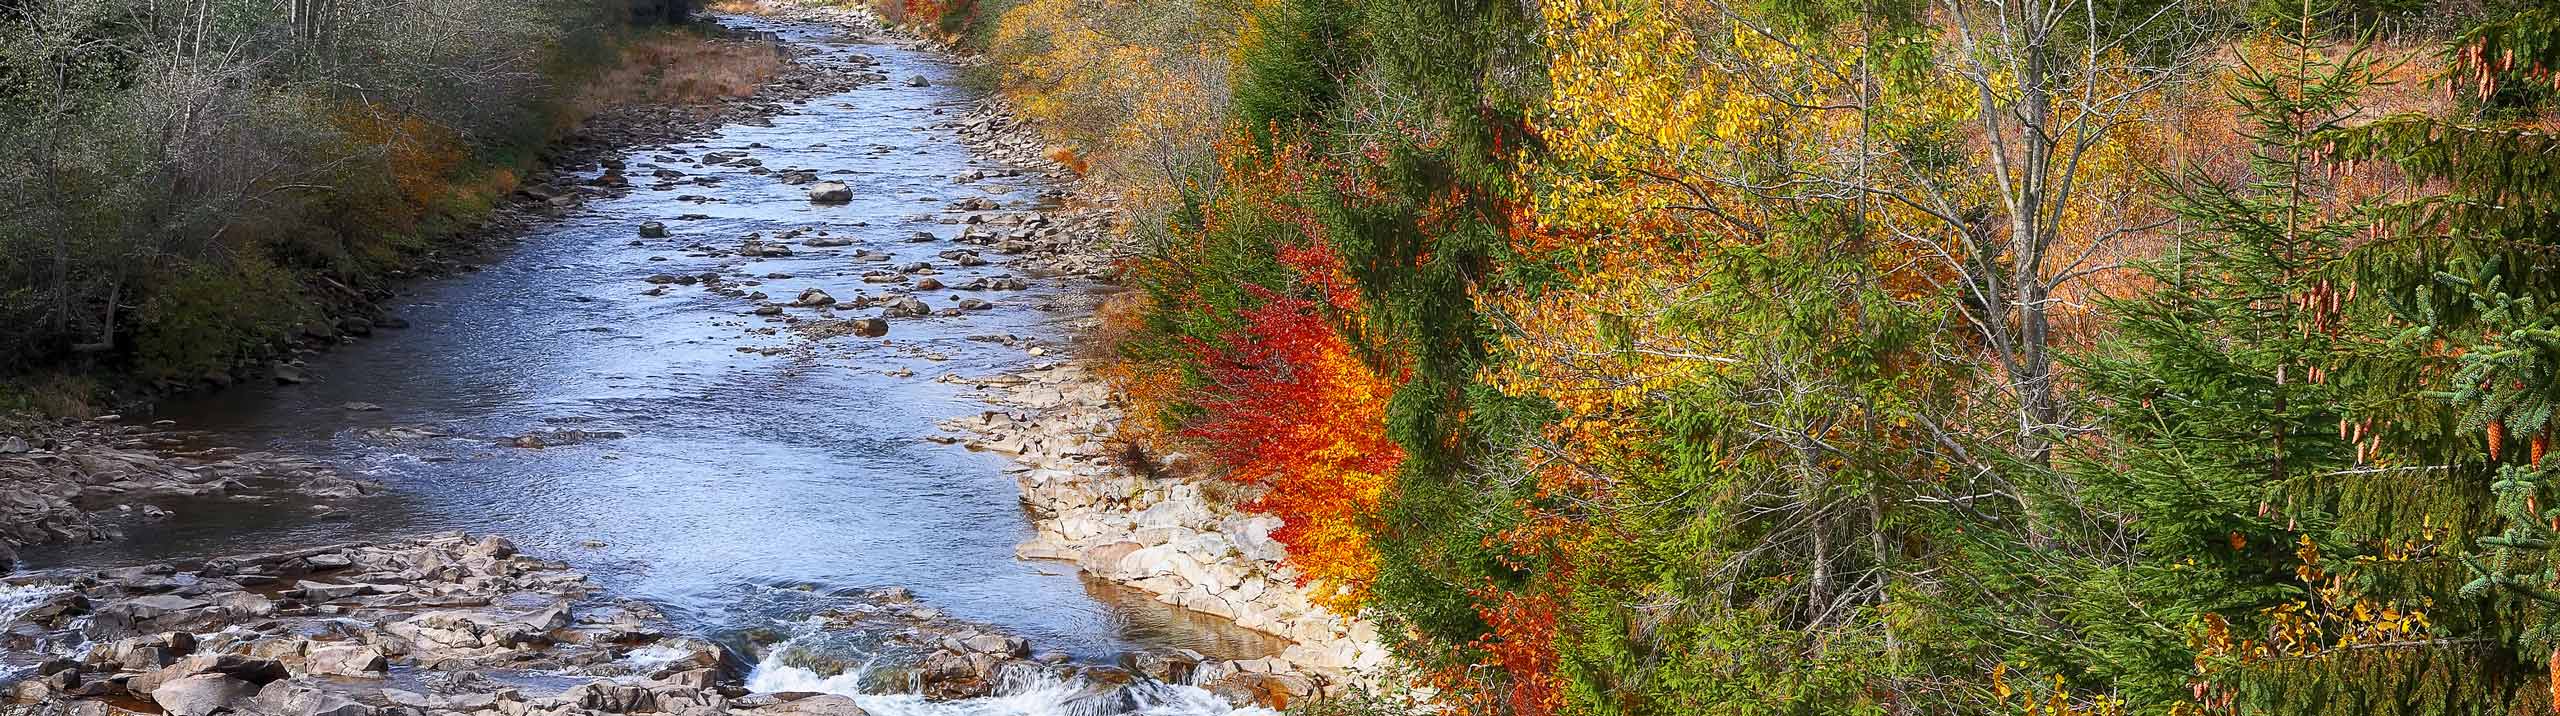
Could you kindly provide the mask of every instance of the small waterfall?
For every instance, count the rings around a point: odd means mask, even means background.
[[[28,585],[24,586],[0,586],[0,631],[4,631],[19,621],[28,611],[48,603],[53,599],[69,591],[68,587],[49,585]],[[0,659],[0,684],[11,684],[32,670],[33,663],[23,663],[42,654],[17,654],[20,658]],[[1,652],[0,656],[12,656]]]
[[[53,585],[28,585],[24,586],[0,586],[0,626],[17,621],[25,612],[69,591],[68,587]]]
[[[1066,677],[1045,670],[1018,667],[1003,676],[993,696],[934,702],[913,691],[883,692],[877,686],[881,676],[873,672],[877,660],[866,661],[858,668],[830,675],[786,662],[795,651],[810,647],[797,636],[770,649],[748,674],[746,688],[757,693],[811,692],[841,695],[854,699],[864,710],[879,716],[1278,716],[1277,712],[1256,706],[1237,707],[1207,691],[1193,686],[1147,681],[1115,687]]]

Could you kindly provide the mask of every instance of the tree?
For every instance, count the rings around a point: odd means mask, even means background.
[[[2362,545],[2335,531],[2338,484],[2353,477],[2363,457],[2344,402],[2349,390],[2331,377],[2355,340],[2342,272],[2346,247],[2367,233],[2373,220],[2342,197],[2318,138],[2363,116],[2358,100],[2383,72],[2364,44],[2336,45],[2323,32],[2330,8],[2304,0],[2271,25],[2265,48],[2242,51],[2227,90],[2249,144],[2247,173],[2231,179],[2197,168],[2163,181],[2169,208],[2181,222],[2180,241],[2167,256],[2141,265],[2151,290],[2106,304],[2116,332],[2102,352],[2075,365],[2105,433],[2074,467],[2091,510],[2054,519],[2081,524],[2081,556],[2061,562],[2050,580],[2076,595],[2035,595],[2041,606],[2096,605],[2096,609],[2049,611],[2070,628],[2056,644],[2025,651],[2053,660],[2036,666],[2124,696],[2137,711],[2162,712],[2200,696],[2209,704],[2229,696],[2209,689],[2218,672],[2195,673],[2197,663],[2248,658],[2247,651],[2194,632],[2209,622],[2240,636],[2264,634],[2294,612],[2278,610],[2320,586],[2297,578],[2297,567],[2335,567],[2303,557]]]

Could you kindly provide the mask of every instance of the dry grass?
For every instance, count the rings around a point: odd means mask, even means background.
[[[2175,175],[2192,174],[2220,182],[2239,184],[2249,180],[2254,143],[2245,136],[2247,129],[2232,98],[2233,76],[2244,54],[2253,55],[2262,66],[2274,66],[2277,48],[2235,42],[2207,63],[2220,70],[2206,80],[2179,88],[2164,97],[2154,120],[2129,129],[2152,165]],[[2098,309],[2103,299],[2133,297],[2155,289],[2152,281],[2132,268],[2137,262],[2162,257],[2178,245],[2181,226],[2174,223],[2155,230],[2126,235],[2092,255],[2092,263],[2122,267],[2075,280],[2056,292],[2065,307],[2057,312],[2057,339],[2070,348],[2086,349],[2112,329],[2112,318]],[[2434,79],[2445,70],[2436,40],[2425,38],[2377,44],[2368,53],[2381,64],[2383,85],[2368,89],[2358,103],[2360,122],[2407,112],[2443,116],[2457,111],[2453,100]],[[2339,184],[2321,201],[2328,212],[2344,212],[2372,200],[2392,198],[2405,187],[2394,172],[2369,167],[2333,177]],[[2134,210],[2133,217],[2145,221],[2167,218],[2155,196]],[[2065,256],[2082,249],[2082,245],[2064,246]]]
[[[592,81],[577,99],[578,110],[587,114],[614,107],[644,104],[700,106],[751,96],[762,84],[783,72],[789,60],[781,46],[768,41],[718,38],[680,31],[665,31],[638,39],[625,48],[619,65]]]
[[[28,418],[61,418],[84,419],[96,417],[101,411],[93,401],[100,393],[100,385],[92,377],[62,373],[40,373],[0,383],[0,431],[12,431],[16,429],[7,421]]]

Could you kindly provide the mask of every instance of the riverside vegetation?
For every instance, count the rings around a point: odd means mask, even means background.
[[[2545,3],[2369,0],[1774,0],[874,0],[883,12],[982,53],[985,79],[1049,133],[1053,152],[1127,209],[1125,291],[1102,307],[1096,359],[1130,417],[1116,432],[1135,468],[1218,488],[1231,507],[1273,515],[1293,573],[1327,608],[1374,622],[1402,672],[1376,693],[1310,709],[1495,713],[2523,714],[2560,710],[2550,439],[2560,376],[2553,129],[2560,127],[2560,15]]]
[[[77,414],[115,388],[225,383],[296,341],[398,324],[372,307],[388,280],[445,266],[467,245],[448,241],[474,230],[562,145],[600,112],[643,105],[700,105],[742,96],[782,65],[773,49],[680,30],[640,27],[674,6],[621,0],[399,3],[74,0],[0,4],[0,201],[0,373],[17,376],[0,395],[10,408]]]

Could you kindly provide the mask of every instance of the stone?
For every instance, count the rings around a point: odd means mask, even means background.
[[[341,404],[341,409],[350,412],[374,412],[381,411],[385,408],[377,404],[366,402],[349,402]]]
[[[806,192],[810,202],[823,204],[839,204],[851,202],[852,197],[851,188],[842,182],[821,182],[811,185]]]
[[[965,640],[963,644],[971,651],[1021,658],[1029,656],[1030,652],[1028,641],[1019,637],[1012,637],[999,634],[981,634]]]
[[[371,716],[377,712],[374,708],[340,695],[296,681],[288,680],[268,683],[247,704],[248,710],[272,716]]]
[[[662,222],[650,221],[640,225],[637,230],[638,235],[643,238],[665,238],[669,236],[667,228]]]
[[[160,685],[150,691],[151,698],[170,716],[208,716],[231,708],[234,703],[256,696],[260,689],[259,685],[218,673],[206,673],[179,679]]]
[[[770,716],[869,716],[851,697],[833,694],[819,694],[784,700],[752,709],[751,713]],[[776,694],[777,698],[790,694]]]
[[[1283,524],[1279,518],[1267,515],[1237,515],[1220,520],[1219,529],[1245,558],[1274,563],[1282,561],[1286,555],[1285,548],[1271,537],[1271,532]]]
[[[873,338],[885,336],[889,330],[888,322],[879,318],[861,318],[850,321],[856,335]]]
[[[793,305],[803,307],[815,307],[828,306],[837,303],[836,299],[826,292],[817,288],[807,288],[793,300]]]
[[[305,658],[306,669],[309,674],[356,677],[381,677],[387,672],[388,662],[380,648],[372,645],[342,645],[323,647],[312,650]]]
[[[912,296],[899,296],[887,301],[884,305],[881,317],[886,318],[917,317],[930,315],[932,311],[923,301]]]
[[[929,80],[921,75],[913,75],[906,80],[906,85],[910,87],[926,87],[930,84]]]
[[[316,602],[329,602],[362,595],[367,591],[365,585],[355,584],[337,584],[309,581],[302,581],[297,584],[297,590],[304,599]]]
[[[494,535],[489,535],[473,543],[464,551],[467,555],[496,560],[501,560],[513,557],[518,553],[518,549],[510,540]]]
[[[269,371],[274,382],[279,385],[293,385],[306,383],[310,380],[307,372],[300,366],[295,364],[282,362],[270,363]]]
[[[675,685],[695,690],[706,690],[715,687],[719,678],[716,670],[706,668],[689,670],[676,673],[658,680],[664,683]]]
[[[548,633],[568,627],[572,622],[571,612],[566,604],[551,607],[527,618],[524,623],[538,632]]]
[[[652,691],[642,686],[616,683],[609,681],[594,681],[567,689],[558,696],[560,700],[583,708],[612,713],[627,713],[656,711],[656,698]]]

